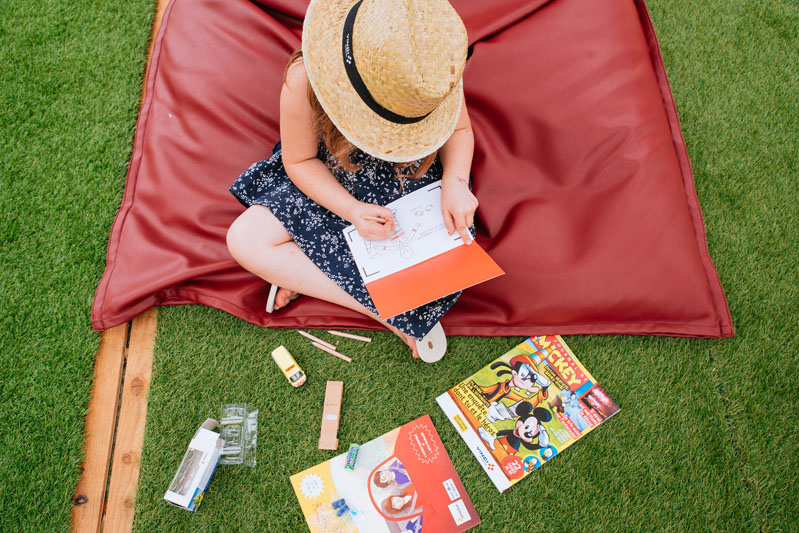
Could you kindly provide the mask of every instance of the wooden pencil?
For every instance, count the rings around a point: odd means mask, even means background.
[[[328,333],[338,336],[370,343],[372,339],[368,337],[351,334],[337,331],[333,330],[328,330]]]
[[[361,213],[360,218],[371,221],[377,222],[381,224],[385,224],[387,221],[386,219],[369,215],[362,214]]]
[[[299,334],[305,337],[314,342],[324,345],[330,349],[335,350],[337,347],[321,339],[302,330],[297,330]]]
[[[316,347],[341,359],[349,363],[350,363],[352,359],[340,353],[333,349],[331,349],[312,340],[312,344]]]

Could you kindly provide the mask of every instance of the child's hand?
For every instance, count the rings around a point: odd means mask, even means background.
[[[356,228],[361,237],[368,240],[381,240],[388,239],[395,232],[395,222],[393,218],[393,214],[390,209],[374,204],[360,202],[352,208],[350,215],[350,221]],[[381,223],[374,219],[379,219],[386,222]]]
[[[473,225],[474,213],[478,205],[478,201],[468,188],[468,183],[465,179],[458,176],[453,176],[449,179],[444,181],[442,189],[441,207],[445,225],[450,235],[457,230],[465,244],[471,244],[472,238],[468,228]]]

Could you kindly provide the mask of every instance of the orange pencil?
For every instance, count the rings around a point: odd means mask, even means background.
[[[372,338],[351,334],[337,331],[333,330],[328,330],[328,333],[338,336],[352,339],[357,340],[364,342],[371,342]]]
[[[312,343],[315,347],[333,355],[340,358],[349,363],[350,363],[352,359],[336,351],[337,350],[330,349],[325,346],[314,341]]]
[[[325,346],[330,349],[336,350],[336,346],[333,345],[321,339],[302,330],[297,330],[299,334],[307,338],[313,342],[316,342]]]

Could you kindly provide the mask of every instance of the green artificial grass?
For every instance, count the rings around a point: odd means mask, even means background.
[[[742,468],[724,423],[724,410],[708,360],[711,348],[729,341],[625,337],[568,337],[572,348],[622,407],[621,413],[501,497],[436,404],[435,397],[524,338],[451,338],[446,364],[428,365],[410,358],[400,340],[381,332],[370,345],[341,340],[340,349],[354,358],[350,365],[314,349],[293,330],[264,330],[207,307],[167,308],[159,312],[159,327],[135,525],[137,531],[215,531],[222,527],[234,531],[302,531],[306,527],[287,477],[336,454],[317,450],[325,380],[343,380],[345,388],[339,436],[342,454],[350,442],[365,442],[425,413],[429,413],[488,531],[521,519],[528,529],[550,526],[568,530],[634,526],[642,528],[662,521],[680,529],[701,521],[723,528],[756,523],[749,513],[753,502],[740,486]],[[254,469],[220,465],[198,512],[194,515],[165,505],[162,498],[194,430],[207,417],[218,417],[220,405],[231,402],[251,402],[260,409],[258,464]],[[309,383],[300,390],[291,389],[268,355],[279,344],[286,345],[309,376]],[[312,332],[329,340],[335,339],[321,331]]]
[[[91,331],[90,308],[95,288],[104,268],[107,241],[113,217],[120,204],[130,155],[154,9],[154,0],[116,2],[0,0],[0,246],[3,252],[0,273],[0,398],[0,531],[67,531],[72,499],[82,457],[83,427],[99,335]]]
[[[430,414],[484,523],[475,531],[592,530],[695,530],[776,531],[793,529],[799,515],[797,374],[799,197],[797,190],[799,114],[799,6],[796,2],[649,0],[688,147],[713,257],[731,308],[736,338],[715,340],[622,336],[567,336],[566,341],[622,408],[620,413],[501,497],[435,403],[434,397],[518,343],[522,338],[450,338],[450,351],[443,362],[431,366],[412,360],[399,340],[383,332],[369,345],[341,339],[340,349],[354,358],[350,365],[310,348],[294,331],[261,329],[217,310],[193,305],[160,310],[134,529],[138,531],[302,531],[306,527],[287,477],[335,454],[316,450],[325,379],[343,379],[345,391],[339,435],[342,453],[349,442],[364,442],[423,414]],[[112,5],[3,2],[0,23],[0,81],[0,225],[3,253],[0,320],[0,406],[7,429],[0,438],[0,530],[52,531],[68,529],[70,499],[78,473],[83,424],[98,336],[90,331],[89,306],[104,265],[107,236],[124,187],[153,9],[153,0]],[[248,402],[260,409],[257,467],[220,466],[196,515],[165,504],[163,495],[197,426],[227,402]],[[279,344],[287,345],[309,376],[309,384],[299,390],[291,389],[268,355]]]

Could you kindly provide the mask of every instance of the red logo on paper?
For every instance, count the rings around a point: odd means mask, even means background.
[[[516,479],[521,478],[524,474],[524,469],[521,461],[517,456],[509,455],[503,459],[502,464],[503,470],[508,477],[512,479]]]

